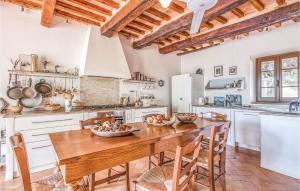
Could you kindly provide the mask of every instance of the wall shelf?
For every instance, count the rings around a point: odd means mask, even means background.
[[[77,75],[66,74],[58,73],[54,73],[48,72],[50,73],[42,72],[35,72],[27,71],[13,70],[9,70],[8,73],[14,75],[24,76],[28,76],[45,77],[62,78],[71,78],[76,79],[80,77]]]
[[[125,80],[122,82],[129,83],[134,83],[147,84],[153,84],[157,82],[155,81],[148,81],[134,80]]]
[[[227,78],[225,79],[217,79],[209,80],[205,88],[207,90],[223,90],[230,89],[237,90],[241,90],[245,89],[245,78]],[[238,82],[239,86],[240,87],[227,87],[227,84],[231,84],[235,82]]]

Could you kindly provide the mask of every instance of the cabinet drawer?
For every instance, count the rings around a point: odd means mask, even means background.
[[[20,131],[25,130],[36,129],[54,127],[61,127],[66,126],[79,125],[79,120],[83,120],[83,114],[72,114],[68,115],[66,114],[64,115],[60,115],[42,116],[36,117],[16,118],[15,121],[15,131]]]
[[[55,164],[56,160],[56,155],[53,147],[50,141],[41,141],[39,142],[26,144],[27,153],[28,157],[29,167],[31,169],[41,167],[46,165]]]
[[[49,138],[48,134],[50,133],[66,131],[71,130],[80,130],[79,125],[72,125],[68,126],[56,127],[44,128],[28,130],[24,130],[20,131],[22,134],[24,138],[25,143],[29,143],[38,141],[42,141],[49,140]]]

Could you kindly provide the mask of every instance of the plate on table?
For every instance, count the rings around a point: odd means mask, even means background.
[[[171,117],[158,114],[152,114],[154,115],[149,115],[145,116],[145,123],[146,121],[147,125],[158,126],[170,126],[174,124],[176,120],[175,116]]]
[[[122,124],[114,123],[113,124],[108,121],[90,127],[91,132],[96,135],[102,137],[116,137],[125,136],[131,134],[131,133],[140,130],[127,125]]]

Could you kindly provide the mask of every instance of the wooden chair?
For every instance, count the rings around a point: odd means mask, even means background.
[[[198,190],[199,191],[208,191],[207,187],[202,186],[196,183],[195,182],[195,177],[197,157],[198,157],[201,147],[200,148],[203,135],[200,135],[191,142],[184,146],[178,146],[176,149],[176,155],[174,164],[168,164],[160,166],[156,166],[145,173],[140,177],[139,177],[137,181],[134,181],[135,185],[135,191],[145,190],[166,191],[179,191],[183,190],[194,191]],[[184,164],[182,159],[184,155],[189,153],[193,153],[192,161]]]
[[[55,189],[58,190],[67,190],[71,189],[70,187],[64,184],[63,176],[62,175],[58,167],[55,172],[49,176],[43,178],[43,179],[33,182],[31,182],[30,172],[29,170],[28,159],[25,146],[24,140],[21,133],[16,133],[15,135],[10,137],[10,141],[13,147],[17,162],[18,162],[24,189],[24,191],[51,191]],[[88,190],[88,188],[84,187],[84,183],[82,179],[82,182],[79,182],[77,186],[78,190]]]
[[[110,183],[114,180],[118,179],[120,177],[125,175],[126,183],[126,190],[128,191],[130,190],[129,173],[129,163],[124,164],[126,165],[120,165],[124,170],[125,171],[119,172],[117,171],[112,168],[110,169],[108,169],[108,174],[107,178],[96,180],[95,173],[93,174],[89,177],[89,181],[90,191],[94,191],[96,186],[105,183]],[[115,120],[113,117],[108,118],[102,117],[98,117],[100,118],[94,118],[83,121],[85,120],[81,120],[80,122],[80,126],[81,130],[82,130],[89,126],[98,124],[99,123],[106,121],[108,121],[112,123],[116,121]],[[114,172],[115,170],[116,174],[112,175],[113,170]]]
[[[198,160],[196,164],[197,168],[197,176],[203,176],[208,178],[208,185],[211,191],[215,191],[215,182],[220,178],[221,185],[222,187],[222,191],[226,191],[225,174],[225,166],[226,152],[226,148],[227,140],[231,123],[232,122],[228,122],[223,125],[212,127],[210,131],[209,141],[208,143],[202,142],[202,149],[198,157]],[[191,161],[193,156],[188,155],[183,158],[184,161]],[[215,172],[215,168],[218,168],[218,172]]]

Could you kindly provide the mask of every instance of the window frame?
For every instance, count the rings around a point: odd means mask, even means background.
[[[279,103],[288,102],[296,99],[300,99],[300,51],[296,51],[298,52],[292,52],[281,54],[274,55],[270,56],[261,57],[256,59],[256,102],[270,102]],[[298,71],[298,97],[292,97],[290,98],[286,97],[282,97],[282,60],[287,58],[291,58],[293,57],[297,57],[298,59],[298,63],[297,67]],[[274,60],[274,74],[275,80],[274,78],[275,97],[261,97],[262,90],[261,83],[261,63],[267,61],[271,61]]]

